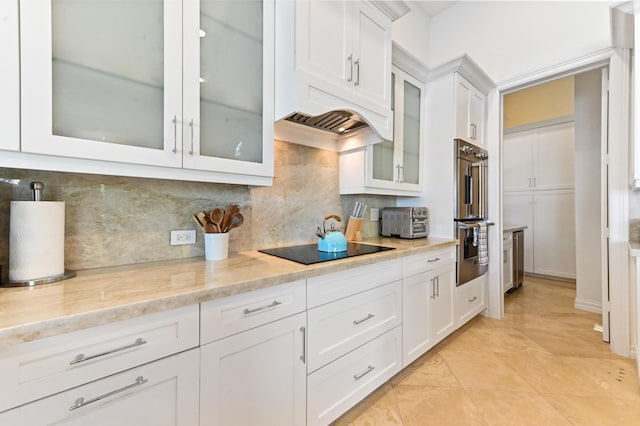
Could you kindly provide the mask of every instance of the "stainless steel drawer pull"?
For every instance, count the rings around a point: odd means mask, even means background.
[[[473,297],[468,299],[469,303],[473,302],[479,298],[477,296],[473,296]]]
[[[276,300],[271,303],[271,304],[256,308],[253,309],[245,308],[243,312],[246,315],[260,311],[266,309],[277,306],[282,304],[282,302]]]
[[[358,325],[370,319],[375,317],[375,315],[370,313],[364,318],[359,320],[353,320],[353,324],[356,325]]]
[[[354,374],[353,377],[356,381],[360,379],[368,374],[375,369],[375,367],[370,365],[369,365],[367,369],[363,372],[359,374]]]
[[[78,398],[73,406],[69,407],[69,412],[85,406],[120,393],[141,385],[147,383],[149,379],[144,379],[143,376],[138,376],[135,382],[131,384],[107,393],[92,399],[85,401],[83,397]]]
[[[436,262],[442,260],[438,257],[432,259],[428,259],[427,262],[430,263]]]
[[[300,356],[300,360],[304,363],[306,363],[306,328],[301,326],[299,330],[302,332],[302,355]]]
[[[125,350],[129,349],[146,344],[148,341],[142,338],[137,338],[134,343],[127,345],[114,349],[108,350],[94,355],[86,356],[82,353],[77,355],[68,365],[72,365],[87,361],[93,359]]]

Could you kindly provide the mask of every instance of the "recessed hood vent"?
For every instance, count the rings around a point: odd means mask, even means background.
[[[285,118],[285,120],[338,134],[343,135],[355,130],[368,126],[358,115],[349,111],[341,110],[336,110],[316,116],[310,116],[296,112]]]

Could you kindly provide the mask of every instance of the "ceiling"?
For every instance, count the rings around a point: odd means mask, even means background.
[[[417,0],[412,2],[414,6],[415,5],[422,9],[429,17],[433,17],[455,3],[457,1],[441,1],[421,0]]]

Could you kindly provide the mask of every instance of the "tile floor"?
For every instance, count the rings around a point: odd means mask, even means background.
[[[601,334],[593,331],[594,324],[601,322],[600,316],[574,309],[575,285],[527,277],[523,287],[505,297],[505,320],[499,321],[479,316],[444,340],[336,421],[335,425],[545,425],[640,425],[640,392],[635,361],[611,354],[608,344],[601,342]]]

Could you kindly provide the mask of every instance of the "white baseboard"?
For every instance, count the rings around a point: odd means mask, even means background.
[[[602,314],[602,305],[603,304],[587,300],[575,298],[574,308],[577,309],[598,314]]]

